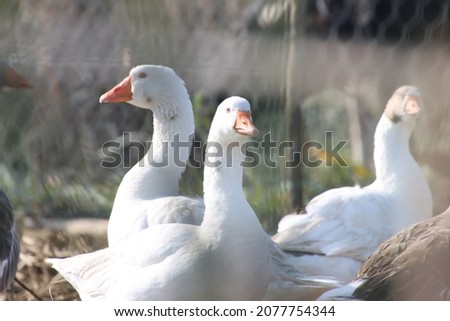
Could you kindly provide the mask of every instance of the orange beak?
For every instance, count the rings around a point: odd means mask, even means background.
[[[236,122],[234,128],[239,134],[247,136],[255,136],[257,135],[259,131],[253,123],[252,120],[250,112],[237,111],[237,117]]]
[[[133,99],[132,95],[133,96],[131,88],[131,78],[132,77],[128,76],[118,84],[112,88],[112,89],[105,93],[100,97],[100,103],[123,102],[127,102]]]
[[[32,88],[33,86],[23,77],[15,70],[11,67],[7,65],[5,72],[6,87],[7,86],[13,88]]]
[[[418,100],[412,96],[408,96],[404,110],[405,113],[409,115],[415,115],[419,113],[420,111],[420,104]]]

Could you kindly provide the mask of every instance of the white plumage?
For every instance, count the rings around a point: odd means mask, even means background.
[[[153,112],[154,126],[151,148],[141,161],[128,171],[124,177],[117,191],[108,226],[108,241],[110,245],[115,245],[137,232],[153,225],[167,223],[182,223],[199,225],[203,217],[204,208],[203,201],[198,198],[179,196],[179,181],[188,161],[194,133],[194,122],[192,106],[188,93],[182,80],[172,69],[163,66],[147,65],[141,65],[132,69],[128,77],[105,94],[101,96],[100,102],[127,102],[138,107],[149,109]],[[184,147],[177,145],[179,141]]]
[[[240,148],[226,148],[229,143],[244,143],[247,135],[253,135],[257,132],[251,120],[249,103],[241,97],[230,97],[219,105],[210,130],[206,155],[210,155],[204,173],[204,191],[205,211],[204,218],[200,226],[177,223],[154,225],[135,233],[118,244],[102,250],[65,259],[48,259],[53,265],[77,290],[83,300],[246,300],[269,299],[314,299],[327,289],[334,288],[341,284],[331,279],[313,279],[293,267],[286,256],[264,231],[252,209],[244,197],[242,186],[243,169],[241,165],[244,158]],[[218,146],[222,147],[222,152],[218,153]]]
[[[423,106],[418,90],[410,86],[402,86],[396,90],[388,102],[375,131],[374,142],[374,160],[376,172],[376,180],[368,186],[361,188],[359,186],[338,188],[327,191],[317,196],[307,205],[304,213],[287,215],[279,223],[278,232],[273,238],[283,250],[293,252],[296,256],[297,264],[313,275],[326,275],[333,276],[348,283],[356,274],[362,262],[367,259],[377,246],[404,227],[430,217],[432,213],[432,200],[430,190],[420,168],[410,153],[409,142],[418,115]]]

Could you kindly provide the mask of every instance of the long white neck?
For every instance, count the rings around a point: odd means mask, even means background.
[[[186,93],[186,96],[168,99],[160,99],[153,115],[154,119],[153,124],[154,128],[151,147],[148,152],[124,177],[120,185],[116,195],[116,202],[119,200],[124,201],[140,199],[145,200],[166,196],[178,195],[178,187],[179,181],[188,161],[194,133],[194,121],[191,103]],[[177,107],[177,105],[184,105],[184,108]]]
[[[243,195],[242,181],[243,169],[240,163],[245,159],[238,146],[230,150],[223,146],[223,156],[209,156],[205,165],[204,174],[204,191],[205,201],[212,195],[219,193],[238,195]],[[209,153],[214,154],[216,150],[216,144],[212,145],[208,143],[206,156]]]
[[[409,142],[414,125],[413,123],[393,123],[388,117],[383,114],[376,128],[374,140],[374,161],[376,173],[376,180],[373,185],[383,190],[393,194],[396,198],[408,202],[423,215],[431,214],[431,193],[422,171],[410,153]]]
[[[208,225],[212,227],[217,227],[225,225],[232,225],[231,230],[239,229],[242,226],[248,226],[248,224],[260,226],[255,214],[245,198],[242,185],[243,181],[243,172],[242,163],[245,157],[241,151],[240,146],[227,144],[216,140],[210,135],[206,149],[203,187],[204,191],[205,213],[202,225]]]
[[[408,127],[406,128],[399,123],[393,123],[383,114],[376,128],[374,138],[374,161],[377,180],[379,180],[385,184],[388,184],[393,177],[410,170],[411,164],[416,164],[410,152],[409,143],[411,132]]]

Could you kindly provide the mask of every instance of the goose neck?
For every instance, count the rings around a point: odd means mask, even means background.
[[[392,176],[396,176],[410,170],[415,162],[410,152],[409,143],[412,131],[412,128],[401,122],[395,123],[391,121],[383,114],[376,128],[374,139],[374,161],[377,180],[383,181],[390,180]]]
[[[178,183],[189,159],[190,151],[194,133],[194,122],[192,106],[188,97],[182,101],[174,99],[167,99],[158,102],[157,108],[154,108],[153,131],[153,135],[150,148],[147,153],[125,176],[119,188],[117,196],[127,199],[150,199],[165,196],[172,196],[178,194]],[[180,104],[185,104],[184,108],[180,108]]]
[[[222,144],[218,142],[213,142],[209,141],[207,144],[205,156],[204,181],[204,189],[205,203],[210,195],[214,195],[220,192],[225,195],[229,195],[243,193],[242,185],[243,177],[243,172],[242,163],[245,157],[238,144]]]

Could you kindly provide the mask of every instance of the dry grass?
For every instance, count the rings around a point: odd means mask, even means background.
[[[107,245],[106,230],[106,221],[93,219],[85,220],[74,220],[66,221],[58,220],[44,221],[37,226],[34,224],[25,224],[21,231],[21,258],[16,278],[32,290],[43,300],[63,300],[67,301],[74,300],[79,300],[79,296],[72,286],[67,282],[43,260],[49,257],[66,257],[103,248]],[[30,293],[25,290],[16,282],[14,282],[11,289],[0,295],[0,300],[13,300],[22,301],[37,300]]]

